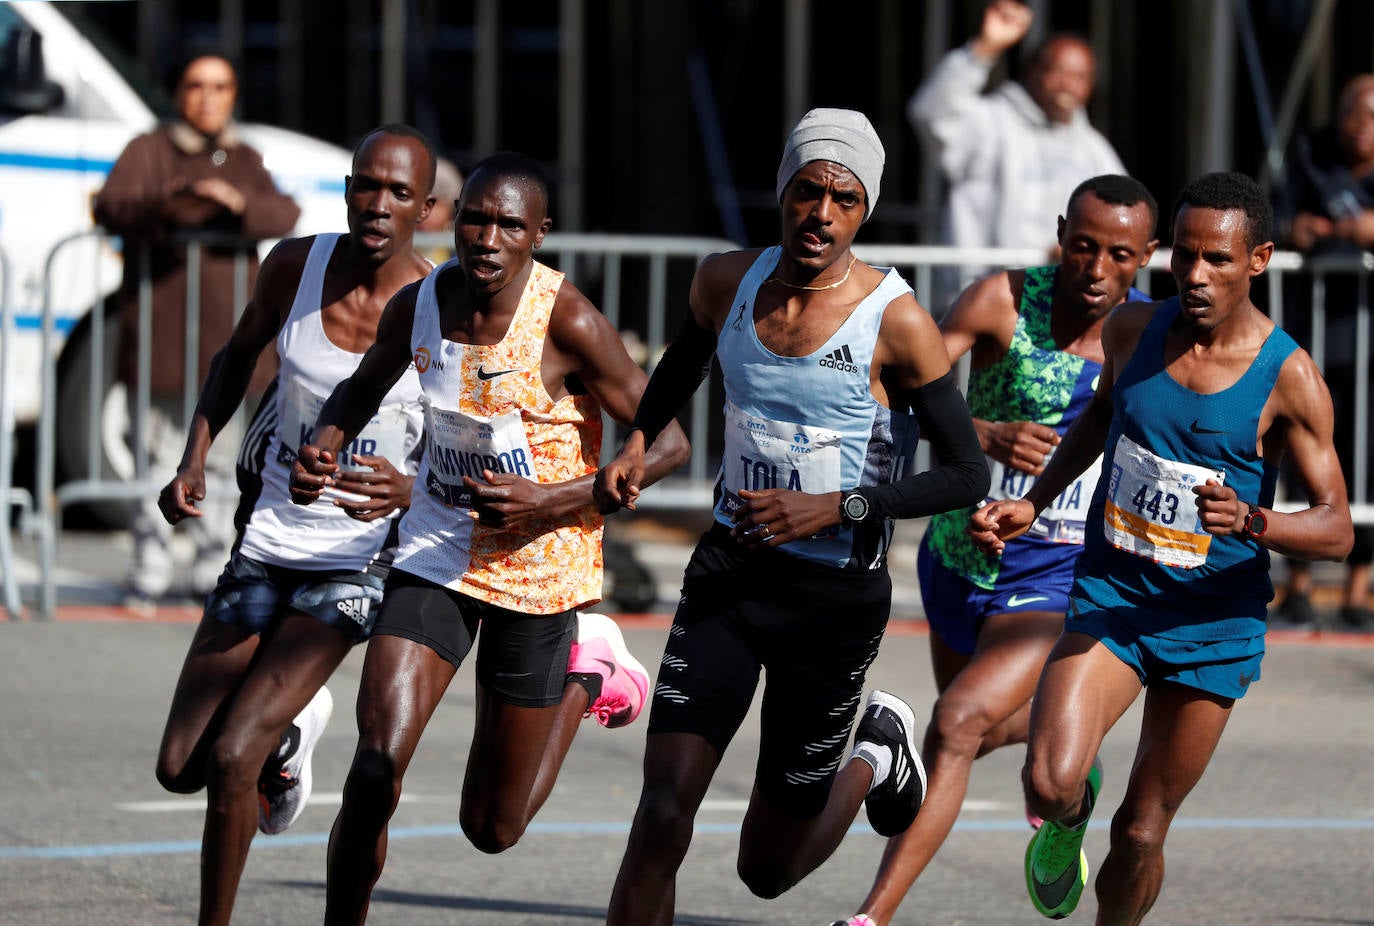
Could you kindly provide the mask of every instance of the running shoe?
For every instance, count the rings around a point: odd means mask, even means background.
[[[620,630],[612,619],[601,614],[583,612],[578,614],[578,636],[571,653],[568,669],[569,674],[599,675],[601,679],[601,690],[589,706],[585,716],[594,716],[606,728],[617,728],[631,723],[639,714],[647,696],[649,677],[642,664],[630,654]]]
[[[259,778],[259,831],[269,835],[279,834],[291,826],[305,808],[312,789],[311,754],[332,713],[333,699],[327,688],[322,687],[284,732],[278,749],[265,763]]]
[[[1051,820],[1045,821],[1032,838],[1025,857],[1025,867],[1028,890],[1033,906],[1045,917],[1059,919],[1066,917],[1076,908],[1088,878],[1089,868],[1082,846],[1087,827],[1087,817],[1078,826],[1071,828]],[[1100,758],[1095,758],[1085,786],[1090,816],[1100,789],[1103,773]]]
[[[841,920],[833,921],[829,926],[877,926],[876,922],[866,914],[858,914],[846,920]]]
[[[911,708],[900,699],[886,692],[875,690],[870,695],[856,733],[856,744],[865,741],[890,751],[892,758],[887,776],[871,788],[865,799],[867,815],[871,826],[879,834],[886,837],[896,836],[905,831],[914,820],[923,801],[926,785],[926,774],[915,743],[915,720]]]

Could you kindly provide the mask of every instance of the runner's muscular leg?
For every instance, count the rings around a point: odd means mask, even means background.
[[[1007,742],[1012,722],[1027,715],[1025,709],[1034,691],[1046,658],[1062,630],[1063,615],[1049,612],[1024,612],[989,616],[982,625],[974,655],[965,658],[963,669],[943,686],[924,739],[922,754],[928,773],[928,786],[920,814],[905,833],[889,840],[872,888],[859,908],[880,923],[888,923],[908,891],[947,838],[960,812],[974,759]],[[936,651],[935,637],[932,633],[932,656]],[[955,661],[946,657],[943,664],[952,665]],[[998,738],[989,746],[989,737]]]
[[[263,764],[279,741],[281,732],[311,699],[350,650],[353,642],[338,630],[302,613],[289,614],[267,634],[240,688],[230,702],[209,758],[208,802],[202,851],[201,924],[228,923],[242,871],[258,821],[257,783]]]
[[[486,853],[498,853],[514,845],[523,834],[531,815],[531,797],[561,705],[545,707],[525,707],[502,702],[479,681],[476,685],[476,718],[473,739],[465,772],[460,819],[464,832],[476,848]]]
[[[213,618],[203,618],[196,629],[175,688],[159,751],[156,772],[158,780],[166,790],[181,793],[193,793],[205,785],[211,745],[216,737],[229,704],[249,669],[259,646],[258,636]]]
[[[554,723],[545,746],[540,764],[529,798],[526,816],[527,821],[532,819],[550,795],[564,760],[587,712],[591,702],[588,690],[579,683],[569,682],[565,687],[562,700],[558,707]]]
[[[382,632],[370,638],[362,672],[357,705],[358,744],[343,792],[343,802],[330,837],[325,924],[362,923],[365,919],[371,891],[381,872],[387,849],[386,826],[400,798],[402,779],[423,732],[457,668],[428,646]]]
[[[855,819],[873,780],[873,769],[866,761],[850,759],[840,770],[830,790],[825,807],[819,815],[808,819],[798,819],[785,813],[755,787],[742,825],[737,870],[741,879],[757,897],[774,898],[792,888],[833,854]]]
[[[1033,697],[1026,762],[1022,774],[1027,806],[1032,812],[1048,820],[1072,820],[1081,810],[1087,777],[1103,738],[1141,692],[1143,686],[1135,671],[1094,638],[1085,634],[1066,631],[1057,641],[1047,661]]]
[[[1159,894],[1164,874],[1164,842],[1169,827],[1182,802],[1204,773],[1234,706],[1234,700],[1175,684],[1163,683],[1151,686],[1145,700],[1140,741],[1124,801],[1112,820],[1110,849],[1095,881],[1099,903],[1098,924],[1135,924],[1142,920]]]
[[[675,903],[675,877],[690,845],[695,817],[722,756],[703,736],[686,733],[652,733],[646,739],[643,788],[609,906],[607,926],[672,926]]]

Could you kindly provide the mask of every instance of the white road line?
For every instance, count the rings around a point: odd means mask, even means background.
[[[206,807],[206,797],[202,794],[183,798],[125,802],[119,802],[114,805],[116,809],[129,812],[142,813],[157,813],[191,811],[203,812]],[[447,804],[457,804],[458,797],[441,797],[421,795],[401,794],[400,803]],[[312,792],[309,802],[312,806],[320,805],[337,806],[341,804],[342,798],[341,792]]]

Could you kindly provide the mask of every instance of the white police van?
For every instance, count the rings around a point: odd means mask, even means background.
[[[127,142],[156,124],[155,91],[143,85],[135,69],[79,18],[80,3],[0,1],[0,246],[8,260],[7,286],[17,331],[10,351],[11,373],[4,387],[12,393],[15,420],[21,425],[37,421],[40,407],[41,335],[45,277],[51,275],[58,348],[57,454],[60,477],[84,476],[87,466],[92,306],[118,285],[121,269],[113,243],[87,235],[93,228],[91,199]],[[279,188],[296,199],[302,210],[295,234],[340,230],[345,218],[343,190],[351,159],[349,151],[303,135],[263,125],[242,124],[241,136],[261,153]],[[101,432],[107,468],[132,473],[132,463],[121,436],[126,418],[122,388],[102,386]],[[113,358],[114,337],[105,339],[107,356]],[[105,363],[105,379],[109,379],[113,363]],[[113,336],[113,317],[105,325]],[[56,247],[50,272],[46,266]]]

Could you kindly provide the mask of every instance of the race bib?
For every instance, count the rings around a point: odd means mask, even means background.
[[[510,474],[537,481],[532,465],[532,456],[519,412],[514,411],[491,418],[467,415],[461,412],[428,406],[426,416],[426,437],[429,469],[426,481],[426,491],[446,505],[470,509],[473,503],[472,494],[461,482],[465,475],[481,482],[483,469]]]
[[[1048,506],[1043,510],[1028,530],[1026,535],[1053,542],[1082,545],[1086,532],[1087,514],[1096,477],[1100,470],[1102,461],[1100,456]],[[987,502],[1022,498],[1035,483],[1037,477],[994,460],[990,455],[987,459],[992,475],[991,487],[987,497]]]
[[[400,469],[407,455],[406,446],[408,427],[406,412],[401,406],[392,404],[379,409],[349,445],[341,449],[337,462],[342,470],[354,471],[371,468],[353,462],[356,455],[385,457]],[[280,424],[277,462],[288,466],[295,462],[298,447],[314,441],[314,428],[327,397],[316,394],[299,381],[292,380],[287,384],[283,404],[283,419]]]
[[[1122,435],[1114,449],[1104,509],[1104,531],[1108,541],[1118,548],[1166,566],[1193,568],[1205,562],[1212,538],[1202,527],[1193,488],[1209,480],[1224,481],[1224,473],[1206,467],[1165,460]]]
[[[727,400],[726,410],[725,446],[722,461],[722,511],[732,516],[744,503],[737,493],[743,490],[784,489],[816,494],[841,490],[841,434],[824,428],[771,420],[749,414]]]

